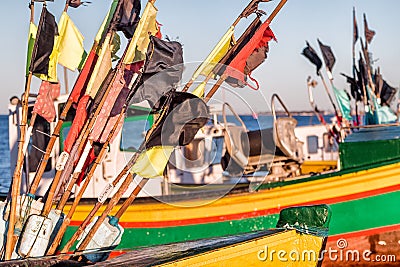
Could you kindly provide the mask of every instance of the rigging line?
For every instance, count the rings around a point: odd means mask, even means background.
[[[44,154],[45,154],[45,151],[41,149],[34,145],[32,145],[32,147]]]

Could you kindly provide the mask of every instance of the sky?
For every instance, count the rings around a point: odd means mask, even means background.
[[[375,61],[375,66],[379,66],[384,77],[390,85],[398,88],[400,84],[400,51],[399,47],[400,1],[396,0],[289,0],[271,24],[272,28],[279,42],[271,42],[268,58],[252,75],[260,83],[260,91],[255,91],[249,88],[233,89],[233,93],[244,99],[255,112],[270,111],[269,102],[272,94],[276,93],[282,98],[288,109],[294,111],[311,109],[308,99],[306,79],[309,75],[320,83],[314,91],[317,106],[322,110],[332,110],[329,100],[315,72],[315,67],[300,54],[307,39],[318,52],[317,37],[326,45],[331,46],[337,60],[333,70],[334,82],[337,88],[348,88],[340,72],[350,74],[352,69],[353,7],[355,7],[358,21],[359,35],[363,37],[363,13],[367,14],[369,28],[375,31],[376,35],[369,47]],[[183,43],[185,64],[195,66],[204,59],[250,0],[206,0],[202,1],[186,0],[157,0],[155,4],[159,11],[157,18],[162,25],[162,34]],[[0,49],[1,86],[0,93],[0,114],[8,114],[7,105],[11,96],[23,94],[25,79],[25,68],[28,28],[30,12],[28,6],[29,0],[4,1],[0,13],[1,36]],[[84,44],[86,50],[90,49],[95,35],[110,6],[111,0],[91,0],[93,4],[68,11],[72,19],[85,37]],[[57,0],[48,3],[48,10],[53,13],[58,21],[65,4],[65,0]],[[275,0],[271,2],[260,4],[260,8],[270,14],[279,1]],[[238,27],[238,34],[250,23],[254,16],[242,20]],[[42,4],[35,4],[35,20],[38,24]],[[238,113],[248,113],[246,105],[236,105]],[[35,78],[30,92],[38,92],[39,81]],[[69,72],[69,83],[73,84],[76,74]],[[237,98],[226,92],[225,99]],[[142,10],[147,2],[142,0]],[[359,51],[359,43],[356,49]]]

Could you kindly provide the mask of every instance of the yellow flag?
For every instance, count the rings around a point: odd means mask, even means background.
[[[106,77],[108,73],[112,67],[111,55],[110,40],[110,36],[107,36],[103,45],[100,51],[100,54],[89,81],[86,90],[85,95],[89,95],[93,98],[95,97],[102,83]]]
[[[64,66],[73,71],[78,68],[84,54],[83,41],[84,38],[66,12],[63,12],[59,24],[59,29],[58,46],[59,54],[58,63]]]
[[[97,33],[95,38],[95,42],[99,43],[102,37],[105,33],[112,19],[113,15],[115,12],[118,4],[118,0],[113,0],[110,9],[107,14],[104,20],[103,21],[101,26]]]
[[[213,49],[201,65],[200,65],[192,76],[193,81],[197,79],[197,78],[200,74],[206,76],[208,76],[211,72],[215,66],[226,54],[231,46],[231,43],[234,32],[234,28],[232,25],[228,30]]]
[[[143,13],[127,50],[124,60],[123,64],[131,64],[138,61],[144,60],[146,56],[147,48],[150,42],[149,34],[154,35],[158,32],[158,28],[156,20],[157,11],[158,11],[152,3],[148,2]]]
[[[139,155],[138,159],[131,169],[131,173],[135,173],[145,178],[156,178],[162,176],[165,168],[172,153],[175,147],[169,146],[157,146],[149,149],[143,152]]]
[[[58,27],[59,35],[55,37],[53,49],[49,59],[49,66],[47,75],[43,74],[35,75],[43,80],[51,82],[58,82],[57,73],[57,62],[72,70],[76,69],[81,61],[84,54],[83,43],[83,37],[70,18],[66,12],[63,12]]]

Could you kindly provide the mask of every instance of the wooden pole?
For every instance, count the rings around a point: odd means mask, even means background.
[[[30,88],[32,77],[32,72],[29,72],[27,79],[26,84],[25,92],[22,98],[22,117],[20,125],[20,139],[18,147],[18,158],[13,177],[12,179],[11,196],[10,203],[11,201],[10,215],[9,215],[7,236],[6,245],[6,252],[5,259],[10,261],[15,242],[14,229],[16,222],[16,216],[17,200],[20,195],[21,178],[22,170],[24,159],[23,147],[24,147],[25,138],[28,108],[28,100]]]
[[[68,77],[68,71],[66,67],[63,67],[64,80],[65,94],[69,94],[69,90]]]
[[[61,241],[66,229],[69,224],[72,217],[77,207],[82,196],[95,172],[96,168],[101,162],[104,157],[106,152],[107,152],[108,146],[117,129],[120,122],[124,116],[126,108],[126,106],[124,106],[117,119],[117,120],[112,129],[107,137],[106,141],[103,145],[94,163],[91,167],[85,180],[78,194],[75,198],[73,204],[70,209],[68,214],[64,220],[52,244],[47,253],[47,255],[52,255],[55,251]],[[58,210],[62,210],[66,202],[65,198],[62,203],[58,208]]]
[[[62,253],[67,253],[74,243],[82,233],[86,227],[90,222],[103,204],[103,202],[102,201],[98,201],[84,220],[79,226],[75,233],[73,235],[68,241],[61,252]],[[120,173],[114,180],[111,185],[113,185],[110,187],[114,188],[131,168],[136,159],[136,157],[132,157],[130,161],[128,163]],[[55,251],[58,245],[57,245],[55,241],[49,249],[48,254],[48,255],[52,255]],[[59,208],[57,207],[57,209],[61,209]],[[138,153],[137,156],[139,155]]]
[[[103,212],[92,227],[80,245],[75,252],[85,250],[85,249],[97,231],[100,226],[104,221],[112,210],[118,203],[120,199],[131,183],[136,175],[136,174],[129,173],[123,183],[119,189],[111,199]],[[117,213],[118,216],[121,216],[135,199],[143,187],[145,186],[149,179],[144,177],[135,188],[129,197],[124,202],[120,209]],[[63,250],[62,252],[68,252]]]
[[[259,0],[252,0],[240,14],[232,24],[231,27],[235,27],[238,24],[242,18],[247,17],[254,12],[260,2],[269,2],[270,0],[265,1]],[[191,86],[197,78],[197,77],[192,76],[192,78],[185,85],[182,91],[187,91]],[[210,73],[203,82],[207,83],[213,76],[213,74],[217,72],[219,68],[220,67],[215,66],[215,70],[211,71]],[[202,64],[197,68],[199,69],[203,64]]]
[[[123,193],[122,190],[118,190],[103,212],[102,214],[94,224],[85,238],[77,249],[76,251],[83,251],[87,246],[92,238],[95,234],[98,229],[112,209],[118,202],[116,199],[121,197]],[[120,217],[133,202],[140,191],[145,186],[149,179],[144,177],[134,190],[128,199],[125,200],[120,210],[116,215]],[[227,77],[224,73],[207,95],[205,99],[206,103],[212,97],[223,82]],[[267,21],[271,22],[283,6],[288,0],[282,0],[268,18]],[[133,175],[129,173],[127,178],[131,176],[133,180]],[[188,89],[185,85],[184,90]],[[142,143],[141,147],[145,145]]]
[[[11,198],[10,200],[11,204],[9,217],[8,222],[8,226],[6,243],[5,256],[5,260],[10,260],[12,255],[13,250],[17,239],[14,234],[14,230],[16,222],[16,217],[17,199],[20,194],[21,178],[22,170],[24,159],[24,152],[23,150],[24,146],[27,123],[28,109],[28,101],[31,84],[32,77],[33,75],[31,71],[27,75],[25,86],[25,90],[21,100],[22,108],[22,116],[20,126],[20,140],[18,146],[18,151],[17,162],[12,180],[11,193]],[[32,0],[29,5],[30,9],[30,23],[34,23],[34,1]]]

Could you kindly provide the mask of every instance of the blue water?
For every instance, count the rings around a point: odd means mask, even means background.
[[[0,193],[4,193],[8,191],[11,179],[10,168],[9,140],[8,125],[8,115],[0,115]],[[260,115],[258,119],[254,119],[251,115],[245,115],[241,117],[246,126],[250,130],[254,130],[268,128],[272,126],[273,118],[269,115]],[[319,124],[317,117],[312,115],[313,116],[293,116],[298,120],[298,126]],[[237,123],[232,115],[227,117],[228,121]],[[331,116],[327,116],[325,119],[329,122]],[[220,117],[220,121],[222,121]]]
[[[7,192],[10,184],[11,179],[10,170],[10,160],[9,143],[8,120],[8,116],[6,115],[0,115],[0,193]]]

